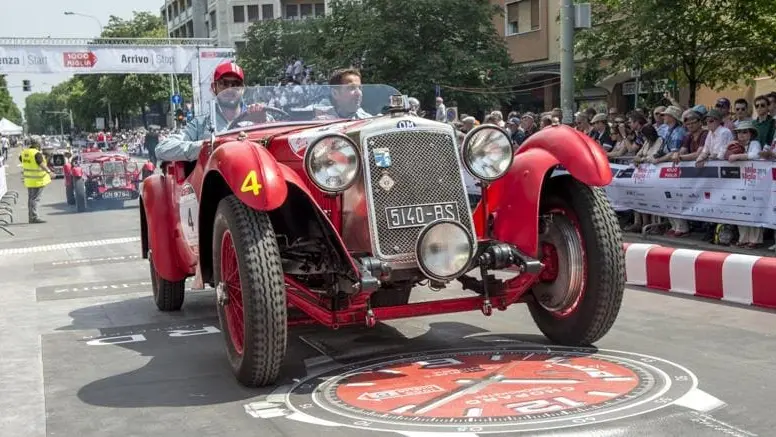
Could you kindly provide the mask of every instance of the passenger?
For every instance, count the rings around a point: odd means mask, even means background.
[[[358,120],[372,117],[372,115],[363,110],[361,107],[363,95],[362,88],[362,78],[360,72],[356,69],[341,69],[335,71],[329,79],[329,85],[332,86],[330,93],[331,99],[323,100],[316,108],[316,119],[347,119]]]
[[[264,106],[256,104],[243,108],[242,96],[244,88],[244,74],[242,68],[233,63],[224,63],[216,68],[211,86],[211,90],[217,97],[216,131],[223,130],[243,112],[264,112]],[[204,141],[210,137],[211,117],[210,113],[196,117],[188,123],[181,133],[171,135],[157,145],[156,150],[156,159],[163,161],[196,161],[198,157]]]

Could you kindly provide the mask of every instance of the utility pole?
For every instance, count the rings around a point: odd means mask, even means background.
[[[560,39],[561,58],[560,59],[561,81],[561,105],[563,116],[562,123],[568,125],[573,123],[575,83],[574,82],[574,44],[575,22],[575,9],[573,0],[561,0],[560,11],[561,30]]]

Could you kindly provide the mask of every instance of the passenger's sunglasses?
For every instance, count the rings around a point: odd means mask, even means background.
[[[762,103],[755,104],[755,107],[758,108],[767,108],[768,106],[768,104],[763,103]]]
[[[737,107],[736,106],[735,111],[740,112],[746,111],[746,108],[744,107]]]

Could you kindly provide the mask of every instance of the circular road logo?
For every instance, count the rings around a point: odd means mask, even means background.
[[[540,346],[515,348],[446,351],[406,354],[338,368],[299,382],[287,393],[286,402],[291,410],[323,420],[355,428],[399,432],[450,432],[487,433],[535,431],[599,423],[646,413],[668,406],[697,386],[697,378],[684,367],[658,358],[615,351]]]

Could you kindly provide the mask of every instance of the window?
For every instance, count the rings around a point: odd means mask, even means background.
[[[173,9],[171,4],[167,9],[167,21],[172,21],[174,17],[173,14]]]
[[[259,6],[257,5],[248,5],[247,7],[247,11],[248,21],[250,22],[254,22],[259,21]]]
[[[178,3],[176,2],[173,6],[173,17],[177,17],[179,14]]]
[[[313,5],[311,4],[300,4],[300,14],[301,18],[308,18],[313,16]]]
[[[210,19],[209,17],[210,25],[210,30],[216,30],[216,11],[212,11],[211,13],[210,11]]]
[[[540,0],[519,0],[506,4],[506,35],[513,35],[538,30],[540,29]]]
[[[193,20],[189,20],[186,25],[187,35],[189,37],[194,37],[194,33]]]
[[[317,17],[321,17],[325,16],[325,3],[317,3],[314,5],[315,9],[315,16]]]
[[[262,5],[262,19],[265,20],[269,20],[274,18],[274,9],[272,4],[264,4],[266,5]]]
[[[241,23],[245,22],[245,10],[244,6],[240,5],[241,6],[233,6],[233,19],[234,23]]]
[[[236,49],[240,51],[244,50],[246,46],[246,42],[244,41],[235,41],[235,45]]]
[[[287,4],[285,10],[285,18],[288,19],[297,19],[298,17],[298,5],[296,4]]]

